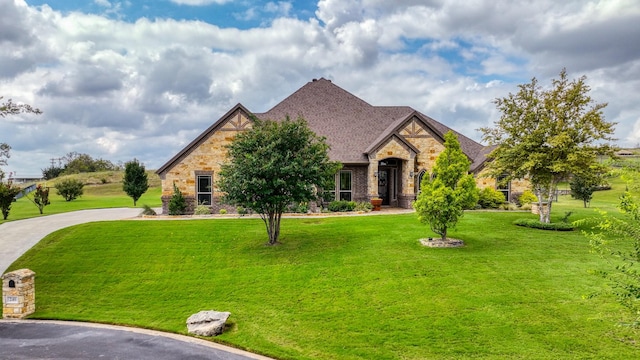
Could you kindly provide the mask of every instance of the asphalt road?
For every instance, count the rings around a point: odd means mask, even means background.
[[[141,329],[96,324],[53,321],[23,320],[0,320],[0,360],[25,359],[114,359],[158,360],[193,359],[230,360],[270,359],[264,357],[192,337]],[[86,210],[8,222],[0,224],[0,274],[4,273],[7,268],[25,252],[35,245],[45,236],[52,232],[70,226],[88,222],[129,219],[137,217],[141,210],[130,208]],[[36,309],[37,307],[37,273],[36,275]]]

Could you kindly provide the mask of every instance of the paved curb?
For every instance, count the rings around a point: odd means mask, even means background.
[[[151,336],[168,338],[190,344],[198,345],[236,355],[243,356],[250,359],[261,360],[274,360],[274,359],[235,348],[217,343],[207,340],[180,334],[170,333],[153,330],[138,328],[105,324],[69,321],[47,320],[32,320],[28,319],[20,320],[10,320],[0,319],[0,324],[7,323],[30,324],[52,324],[62,326],[72,326],[120,331]]]

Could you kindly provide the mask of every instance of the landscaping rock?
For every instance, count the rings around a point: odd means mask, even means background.
[[[230,312],[220,312],[212,310],[208,311],[202,311],[192,315],[186,320],[188,331],[189,333],[201,336],[215,336],[220,334],[223,332],[226,321],[231,314]]]

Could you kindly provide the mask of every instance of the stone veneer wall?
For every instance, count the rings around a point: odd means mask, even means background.
[[[28,269],[22,269],[7,273],[2,276],[3,284],[2,288],[3,312],[3,318],[8,319],[21,319],[35,312],[35,272]],[[12,281],[15,286],[11,287],[9,286]]]
[[[196,172],[207,172],[212,173],[213,195],[212,213],[217,213],[222,208],[235,211],[235,207],[230,207],[220,204],[220,191],[215,185],[217,181],[216,177],[227,154],[226,146],[230,143],[238,133],[251,127],[251,121],[245,116],[243,112],[237,111],[229,117],[221,127],[207,137],[188,154],[171,168],[162,178],[162,193],[163,213],[168,215],[168,203],[174,193],[173,184],[175,183],[187,201],[188,205],[188,214],[192,214],[196,205]]]

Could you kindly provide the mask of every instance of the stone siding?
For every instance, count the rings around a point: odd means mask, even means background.
[[[192,214],[196,205],[196,172],[212,172],[212,187],[213,197],[212,212],[217,213],[220,208],[227,208],[217,202],[220,200],[219,190],[216,186],[216,177],[227,154],[226,146],[231,143],[237,134],[251,127],[251,122],[242,112],[238,111],[232,114],[220,128],[202,140],[200,144],[172,167],[162,178],[162,193],[163,213],[168,214],[168,202],[174,192],[173,183],[180,189],[188,204],[188,214]]]
[[[2,288],[3,312],[3,318],[8,319],[22,319],[35,312],[35,273],[28,269],[22,269],[7,273],[2,276],[3,284]]]

